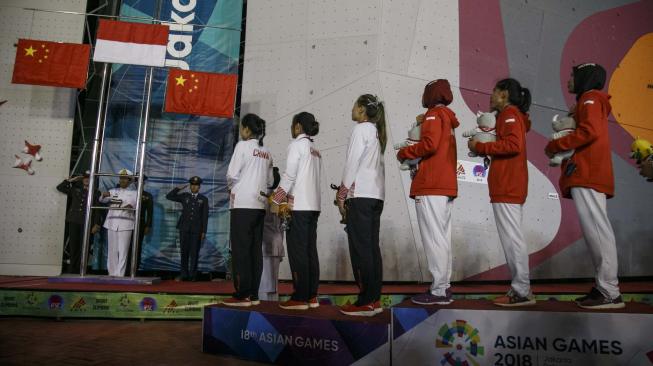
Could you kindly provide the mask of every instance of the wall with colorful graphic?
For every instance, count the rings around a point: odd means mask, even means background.
[[[591,277],[593,270],[581,234],[573,201],[561,199],[558,187],[559,169],[550,167],[542,150],[551,133],[551,117],[568,112],[574,98],[565,91],[571,65],[589,61],[599,62],[609,71],[607,89],[612,95],[613,112],[609,120],[617,196],[608,203],[609,215],[618,240],[620,276],[651,276],[653,231],[648,215],[653,197],[653,187],[638,175],[633,161],[628,158],[630,141],[637,136],[652,138],[653,122],[649,117],[653,96],[653,22],[653,2],[625,0],[591,1],[510,1],[436,0],[288,1],[281,3],[262,0],[249,0],[241,113],[256,112],[269,122],[267,142],[277,163],[283,170],[291,116],[305,109],[315,114],[322,126],[316,141],[324,160],[323,202],[318,231],[318,247],[322,280],[352,280],[346,237],[334,206],[329,184],[340,182],[348,137],[353,126],[350,117],[351,106],[360,93],[377,94],[386,104],[391,143],[402,142],[421,107],[421,93],[427,81],[446,77],[455,89],[452,107],[462,124],[457,130],[459,166],[459,197],[455,202],[453,235],[454,279],[492,280],[509,278],[504,256],[499,242],[484,178],[477,168],[483,160],[469,157],[461,133],[475,126],[475,112],[488,109],[489,95],[496,80],[512,75],[533,92],[532,131],[528,134],[529,192],[523,223],[534,278]],[[390,148],[386,153],[386,198],[381,233],[385,280],[429,280],[413,203],[407,196],[411,177],[401,172]],[[290,278],[286,260],[281,277]]]
[[[200,176],[204,182],[200,191],[208,197],[210,205],[208,234],[201,248],[199,268],[203,271],[225,271],[228,251],[228,198],[225,175],[233,147],[233,120],[164,113],[163,104],[168,68],[155,69],[150,108],[151,114],[144,171],[148,178],[144,189],[154,195],[154,225],[143,244],[140,268],[146,270],[166,270],[177,271],[179,267],[179,243],[176,225],[181,206],[164,198],[172,188],[186,183],[191,176]],[[124,0],[119,13],[123,16],[158,19],[171,22],[166,66],[199,71],[237,74],[240,44],[242,1],[213,0],[184,2],[169,0],[148,1]],[[105,143],[101,165],[101,171],[116,172],[125,167],[136,172],[136,149],[145,106],[145,77],[146,67],[114,64],[112,69],[105,135]],[[117,183],[115,179],[104,178],[99,185],[102,190],[108,189]]]

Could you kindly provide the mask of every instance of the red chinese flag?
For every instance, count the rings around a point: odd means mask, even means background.
[[[85,88],[91,46],[87,44],[74,44],[25,39],[19,39],[16,54],[12,83],[80,88]]]
[[[165,102],[165,112],[229,118],[233,117],[237,83],[237,75],[191,71],[176,69],[169,69]]]

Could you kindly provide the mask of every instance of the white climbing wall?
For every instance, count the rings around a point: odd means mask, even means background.
[[[422,112],[421,93],[425,84],[434,78],[448,78],[454,87],[455,101],[452,106],[462,123],[459,134],[474,124],[473,112],[466,107],[459,92],[458,49],[458,4],[452,1],[387,0],[343,1],[294,1],[250,0],[248,4],[242,107],[242,113],[257,113],[268,121],[267,144],[271,149],[276,163],[282,170],[285,165],[285,150],[290,138],[289,126],[293,114],[305,110],[315,114],[322,127],[315,141],[322,152],[325,179],[322,185],[322,213],[319,220],[318,243],[322,280],[352,280],[347,241],[336,209],[332,205],[333,193],[328,184],[340,182],[349,134],[352,128],[351,107],[358,96],[365,93],[377,94],[386,104],[390,146],[402,140],[416,115]],[[394,152],[390,147],[386,153],[386,199],[381,225],[381,241],[385,281],[429,280],[412,200],[406,196],[411,182],[407,174],[399,172]],[[462,279],[504,263],[488,198],[487,185],[461,182],[459,188],[461,197],[455,201],[453,238],[454,254],[454,279]],[[535,206],[536,210],[526,210],[524,223],[531,253],[547,245],[557,231],[560,215],[559,203],[534,194],[526,207]],[[536,178],[531,180],[531,192],[555,192],[550,181]],[[463,140],[459,137],[458,158],[469,160]],[[281,278],[290,278],[288,263],[283,261]]]
[[[14,45],[19,38],[82,43],[84,16],[25,10],[20,8],[31,8],[85,12],[86,0],[58,0],[54,1],[38,0],[5,0],[0,3],[0,56],[0,100],[8,100],[0,109],[0,184],[0,275],[58,275],[61,271],[61,257],[63,244],[66,197],[54,188],[68,174],[76,90],[72,89],[12,84],[11,80],[16,49]],[[35,175],[29,175],[23,170],[12,168],[16,155],[25,160],[30,159],[29,155],[22,153],[24,140],[42,145],[43,160],[31,162]]]
[[[620,101],[634,97],[614,88],[615,70],[633,76],[633,80],[648,80],[643,66],[629,70],[623,58],[635,48],[634,43],[653,30],[650,20],[653,9],[650,2],[630,0],[583,1],[435,0],[296,0],[292,1],[248,0],[243,86],[242,113],[256,112],[269,122],[267,142],[282,170],[290,135],[289,126],[293,114],[306,110],[315,114],[322,127],[316,139],[324,160],[323,204],[317,233],[322,280],[352,280],[346,236],[339,223],[329,183],[340,183],[346,146],[353,125],[349,114],[356,97],[367,92],[378,95],[386,104],[390,146],[404,139],[417,114],[422,113],[421,96],[425,83],[443,77],[452,84],[454,99],[451,107],[462,124],[457,130],[458,158],[467,175],[459,176],[459,197],[455,200],[453,215],[453,280],[472,279],[492,280],[509,278],[489,201],[487,184],[475,182],[470,171],[482,160],[468,157],[462,132],[475,126],[476,109],[486,109],[494,80],[514,76],[532,91],[533,101],[530,112],[532,126],[527,138],[529,184],[522,225],[530,255],[532,278],[575,278],[594,275],[572,201],[558,199],[558,168],[550,168],[542,151],[551,133],[550,122],[554,114],[564,113],[571,102],[565,84],[570,62],[595,61],[609,68],[606,89],[614,94],[610,127],[616,197],[608,202],[608,212],[617,240],[620,276],[650,276],[652,229],[646,222],[652,192],[648,183],[640,177],[627,152],[636,131],[651,131],[645,128],[646,114],[628,117],[616,111]],[[430,281],[412,200],[407,195],[411,182],[407,173],[400,173],[392,149],[385,154],[387,195],[380,229],[385,281]],[[642,105],[647,105],[646,81],[639,84]],[[283,265],[281,278],[290,278],[287,260]]]

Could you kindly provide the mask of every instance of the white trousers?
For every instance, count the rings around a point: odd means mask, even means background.
[[[501,203],[492,203],[499,238],[503,248],[506,261],[512,277],[511,287],[519,296],[526,297],[531,294],[529,274],[529,263],[528,252],[521,226],[523,215],[523,205],[519,204]]]
[[[575,187],[571,189],[571,194],[577,210],[583,235],[592,259],[596,274],[596,287],[603,295],[610,299],[614,299],[620,295],[617,276],[618,272],[618,261],[615,236],[610,222],[607,213],[606,195],[590,188]]]
[[[107,268],[110,276],[119,276],[121,277],[125,275],[126,263],[127,258],[132,236],[132,230],[120,231],[107,230],[108,235],[107,240],[108,247],[107,260]]]
[[[415,204],[420,232],[430,274],[432,275],[433,279],[430,290],[433,295],[438,296],[446,296],[446,289],[450,287],[450,282],[452,271],[451,230],[451,215],[453,203],[447,196],[417,196],[415,199]]]
[[[278,301],[278,276],[280,263],[283,257],[279,256],[270,257],[264,256],[263,259],[263,270],[259,290],[259,300]]]

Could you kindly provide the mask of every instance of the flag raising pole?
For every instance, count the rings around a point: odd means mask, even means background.
[[[97,163],[98,152],[100,143],[101,130],[103,129],[103,112],[106,90],[106,81],[109,70],[109,64],[105,63],[102,70],[100,93],[98,103],[98,112],[96,121],[96,125],[91,155],[91,159],[89,181],[89,188],[87,194],[87,199],[85,211],[85,216],[82,249],[80,264],[80,274],[83,278],[86,274],[91,224],[91,219],[95,188],[96,183]]]
[[[131,277],[134,278],[136,274],[138,262],[139,242],[138,238],[142,229],[140,226],[140,218],[142,206],[142,198],[144,178],[144,163],[146,152],[146,146],[148,126],[150,112],[151,94],[154,69],[153,67],[149,67],[148,76],[146,83],[146,96],[143,129],[139,143],[140,157],[139,155],[138,168],[137,199],[135,215],[134,229],[132,237],[132,248],[131,259],[132,257],[130,272],[131,270]]]
[[[142,210],[142,199],[144,179],[144,163],[146,152],[146,146],[151,99],[154,68],[160,60],[155,60],[148,69],[146,84],[146,93],[145,108],[143,120],[142,133],[139,127],[139,139],[137,149],[138,167],[137,200],[134,218],[134,229],[132,237],[132,246],[130,275],[134,280],[137,270],[138,264],[139,242],[140,232],[142,229],[140,226]],[[161,33],[165,32],[165,40],[167,45],[167,37],[169,28],[166,26],[159,25],[157,29],[151,28],[149,29],[156,29],[152,32],[157,35],[152,38],[161,40]],[[158,18],[161,10],[160,8],[161,4],[158,4],[156,12]],[[161,52],[157,50],[155,59],[161,57]],[[164,49],[163,54],[163,59],[165,60],[166,51]]]

